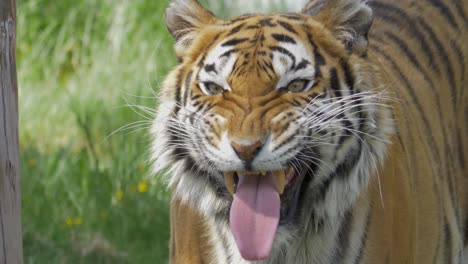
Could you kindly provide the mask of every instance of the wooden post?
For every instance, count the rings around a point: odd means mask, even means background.
[[[21,214],[20,192],[19,169],[19,151],[18,128],[18,93],[17,86],[15,49],[16,45],[16,0],[0,0],[0,264],[21,264],[23,261],[22,250]]]

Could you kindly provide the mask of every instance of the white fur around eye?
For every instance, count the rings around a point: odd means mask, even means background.
[[[272,62],[276,73],[281,77],[277,85],[277,89],[285,88],[292,82],[296,80],[309,80],[307,87],[304,91],[306,91],[312,87],[314,83],[315,71],[316,71],[315,66],[314,57],[304,45],[300,43],[292,44],[288,43],[284,43],[280,46],[290,52],[295,58],[295,65],[292,59],[280,52],[273,52],[273,60]],[[298,70],[294,70],[296,65],[303,60],[310,62],[307,66],[302,68]]]
[[[206,95],[217,95],[227,91],[223,86],[213,82],[202,82],[198,84],[200,88]]]
[[[315,82],[314,80],[304,79],[295,79],[288,83],[289,84],[285,87],[289,93],[301,93],[306,92],[311,88],[313,87]]]

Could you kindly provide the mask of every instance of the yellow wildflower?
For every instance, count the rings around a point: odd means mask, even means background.
[[[37,165],[37,160],[35,159],[32,159],[28,160],[28,166],[31,168],[35,168]]]
[[[118,190],[117,191],[115,195],[117,200],[118,202],[119,200],[119,202],[123,200],[124,192],[120,189]]]
[[[71,217],[67,217],[65,221],[68,228],[69,226],[69,228],[73,227],[74,223],[73,219]]]
[[[145,181],[140,181],[138,184],[138,192],[143,193],[147,192],[149,187],[147,182]]]

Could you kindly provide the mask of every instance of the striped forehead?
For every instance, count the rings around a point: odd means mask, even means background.
[[[199,75],[199,80],[204,81],[212,81],[222,85],[227,85],[228,79],[231,75],[251,74],[254,72],[261,72],[271,79],[279,80],[280,84],[301,77],[309,77],[315,73],[313,53],[310,43],[303,41],[298,32],[301,28],[294,29],[293,25],[283,20],[271,18],[257,19],[250,18],[245,21],[241,21],[231,28],[228,29],[225,36],[221,38],[209,51],[204,59]]]

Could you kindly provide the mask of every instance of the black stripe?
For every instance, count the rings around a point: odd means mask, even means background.
[[[424,110],[423,109],[421,104],[419,101],[415,91],[407,77],[401,72],[401,69],[392,58],[388,56],[385,52],[378,47],[373,45],[373,50],[378,53],[388,62],[389,62],[393,70],[398,74],[399,78],[405,85],[406,90],[408,91],[410,96],[413,101],[413,105],[414,105],[421,116],[424,126],[426,134],[429,139],[429,142],[436,142],[429,122]],[[436,162],[440,161],[438,152],[435,147],[435,153],[437,153],[437,157]]]
[[[442,1],[438,0],[429,0],[438,10],[439,8],[440,13],[446,18],[453,28],[458,29],[458,26],[456,22],[453,14],[449,8],[449,7],[445,5]]]
[[[397,36],[390,32],[386,32],[385,35],[391,39],[397,44],[402,51],[406,53],[406,55],[411,62],[424,76],[425,80],[429,83],[429,87],[434,95],[436,102],[436,106],[437,112],[440,120],[440,126],[442,130],[445,149],[445,153],[449,160],[453,159],[451,151],[448,149],[450,145],[447,140],[446,126],[443,121],[445,120],[442,113],[440,99],[438,92],[435,88],[434,83],[431,77],[424,70],[421,66],[415,55],[411,52],[409,50],[408,46]],[[444,173],[448,175],[449,187],[452,190],[452,179],[451,166],[448,170]],[[434,155],[435,153],[436,162],[442,162],[441,157],[437,148],[434,148]],[[453,203],[456,204],[455,194],[450,190],[450,196]],[[452,93],[456,93],[456,85],[451,85]],[[427,123],[428,128],[430,123]],[[435,142],[434,140],[430,142]],[[439,167],[439,171],[441,170]]]
[[[292,66],[295,67],[296,63],[296,59],[294,55],[286,49],[282,47],[277,46],[276,46],[269,47],[270,50],[279,52],[289,57],[293,61]]]
[[[204,54],[198,62],[197,65],[199,68],[202,68],[204,64],[206,58],[206,54],[205,55]],[[198,71],[198,75],[199,73],[201,71]]]
[[[292,105],[296,107],[301,107],[302,103],[301,105],[301,102],[296,99],[292,99],[291,102]]]
[[[205,50],[209,50],[215,43],[219,38],[220,36],[220,34],[218,34],[214,36],[214,37],[211,41],[206,47]],[[197,66],[201,68],[202,67],[203,67],[207,54],[204,54],[198,62]],[[198,71],[197,75],[197,77],[199,73]]]
[[[456,85],[454,73],[452,64],[449,60],[449,57],[444,47],[437,37],[432,29],[422,18],[417,20],[419,25],[423,28],[430,38],[430,42],[434,43],[434,44],[439,51],[435,53],[440,54],[440,59],[444,61],[445,68],[451,92],[452,98],[451,102],[454,113],[456,112],[456,99],[457,95],[456,90]],[[435,88],[432,78],[425,73],[423,73],[426,80],[430,83],[430,87],[435,97],[437,109],[440,121],[440,126],[442,130],[444,142],[445,155],[449,160],[453,160],[453,154],[450,148],[451,144],[448,143],[447,131],[446,125],[444,122],[445,118],[443,117],[440,99],[438,92]],[[449,165],[448,170],[446,173],[448,175],[449,187],[453,191],[453,166]],[[450,191],[450,195],[453,203],[457,205],[457,201],[455,198],[455,193],[452,191]],[[457,50],[457,45],[453,49]],[[458,216],[458,210],[457,213]]]
[[[284,34],[272,34],[271,36],[276,40],[279,42],[282,42],[296,44],[296,41],[291,37]]]
[[[176,79],[176,83],[174,88],[176,89],[175,98],[176,105],[173,114],[175,118],[176,118],[179,111],[180,111],[180,107],[179,104],[181,100],[181,89],[182,79],[184,75],[184,71],[180,70],[177,75]]]
[[[464,141],[461,136],[460,132],[461,128],[460,128],[458,129],[457,130],[457,149],[459,162],[460,168],[461,166],[462,171],[466,171],[467,168],[465,163],[465,159],[463,147],[463,143]],[[461,124],[457,124],[460,126],[461,126]],[[466,125],[465,123],[464,125]]]
[[[320,95],[322,95],[316,92],[312,92],[312,93],[308,95],[308,97],[311,101],[312,100],[319,98]]]
[[[284,21],[279,20],[278,23],[284,28],[288,31],[295,34],[298,34],[296,30],[294,30],[293,26],[290,24]]]
[[[226,25],[231,25],[237,22],[242,21],[248,19],[252,17],[252,15],[245,15],[232,19],[225,24]]]
[[[322,74],[320,70],[320,67],[326,64],[325,58],[322,56],[318,49],[318,47],[313,40],[311,35],[309,33],[308,35],[308,39],[309,43],[313,48],[314,57],[315,63],[315,78],[322,77]]]
[[[445,69],[447,76],[447,77],[452,87],[455,85],[454,79],[455,80],[453,67],[450,61],[450,57],[445,47],[441,42],[440,39],[433,30],[431,26],[427,24],[424,20],[420,18],[420,19],[417,20],[418,24],[423,28],[428,35],[430,39],[429,38],[429,42],[434,44],[437,50],[433,53],[436,54],[440,54],[439,58],[444,66],[443,68]]]
[[[426,73],[425,72],[422,66],[415,55],[411,51],[407,44],[398,36],[391,32],[388,31],[383,34],[387,37],[387,38],[393,41],[398,47],[406,56],[414,66],[416,69],[422,73]],[[430,79],[428,78],[430,77],[426,76],[426,80]]]
[[[241,24],[235,27],[228,32],[226,36],[228,37],[238,32],[244,27],[245,23],[241,23]]]
[[[373,1],[369,3],[374,9],[378,17],[388,22],[398,26],[398,30],[402,29],[407,30],[411,38],[415,38],[420,46],[421,44],[421,51],[423,52],[429,63],[437,72],[441,72],[438,64],[434,62],[434,52],[430,48],[426,39],[422,33],[418,28],[413,18],[407,14],[407,12],[398,7],[393,5],[380,2]]]
[[[186,137],[186,131],[180,128],[181,129],[175,128],[179,125],[175,124],[170,128],[167,131],[169,135],[169,148],[173,147],[174,143],[177,146],[172,149],[171,157],[172,155],[173,160],[180,160],[188,157],[188,153],[186,149],[180,146],[183,138]]]
[[[308,60],[304,59],[296,66],[295,71],[298,71],[304,69],[309,65],[310,65],[310,62]]]
[[[188,171],[186,172],[193,171],[201,171],[201,168],[197,165],[195,161],[191,156],[187,155],[186,159],[185,157],[184,167],[184,171]]]
[[[274,73],[275,72],[274,67],[271,61],[266,61],[265,64],[266,66],[270,71]]]
[[[267,18],[263,19],[258,22],[261,26],[271,27],[275,27],[278,26],[271,21],[274,19],[270,18]]]
[[[215,193],[218,198],[224,199],[228,193],[228,192],[224,184],[218,180],[221,177],[215,177],[209,172],[205,170],[204,170],[195,163],[193,163],[193,167],[191,167],[192,171],[196,171],[195,176],[198,176],[198,180],[199,179],[203,181],[207,181],[208,183],[209,188]],[[201,139],[197,138],[196,143],[195,143],[202,153],[204,152],[208,152],[208,151],[205,145],[201,143]],[[214,168],[216,166],[209,159],[205,158],[206,162],[206,166]],[[217,213],[221,213],[220,209]]]
[[[249,38],[234,38],[230,40],[225,42],[222,44],[220,45],[223,47],[234,46],[240,44],[249,40]]]
[[[357,257],[356,258],[354,262],[354,264],[360,264],[364,255],[364,251],[367,245],[368,235],[369,226],[370,226],[371,215],[369,212],[367,215],[367,219],[365,228],[362,236],[360,242],[360,246]]]
[[[344,144],[345,140],[349,138],[353,133],[352,131],[353,129],[352,123],[347,119],[345,118],[343,114],[340,113],[338,117],[339,120],[343,120],[342,122],[344,123],[345,133],[341,135],[337,148],[337,149],[341,147]],[[354,132],[357,133],[359,132]]]
[[[192,107],[198,108],[196,107],[200,106],[203,102],[201,101],[196,101],[192,103]]]
[[[213,63],[205,65],[204,69],[207,73],[211,72],[215,72],[213,73],[218,74],[218,72],[217,72],[215,63]]]
[[[345,59],[341,59],[340,61],[340,65],[344,73],[345,81],[346,84],[348,88],[352,91],[354,90],[354,86],[355,80],[352,72],[349,65]]]
[[[465,23],[465,28],[467,25],[467,21],[468,23],[467,17],[464,11],[465,7],[466,9],[466,4],[462,3],[462,1],[460,0],[453,0],[453,1],[455,5],[455,9],[458,13],[459,15]]]
[[[458,61],[457,61],[459,65],[458,68],[460,69],[461,77],[459,80],[459,84],[463,84],[465,71],[465,62],[464,64],[465,59],[464,55],[459,46],[459,45],[452,40],[450,42],[452,50],[454,50],[455,54],[457,55]],[[453,109],[455,113],[457,112],[458,98],[463,101],[463,99],[458,93],[456,89],[458,88],[456,84],[455,76],[453,75],[454,76],[449,76],[450,80],[451,89],[453,102],[454,109]],[[460,94],[462,93],[463,87],[460,87]]]
[[[468,245],[468,218],[467,216],[465,220],[464,233],[464,245]],[[466,207],[465,210],[467,209]]]
[[[304,178],[299,191],[299,196],[297,204],[298,204],[298,208],[306,202],[306,200],[309,196],[309,189],[311,181],[315,178],[315,173],[318,168],[317,162],[312,162],[306,166],[306,170]],[[307,147],[300,152],[302,154],[291,158],[288,162],[288,164],[297,164],[299,168],[302,166],[298,160],[300,159],[299,156],[306,157],[317,158],[317,154],[318,152],[315,148],[311,147]],[[297,174],[301,172],[296,171]],[[308,205],[310,203],[307,199]],[[314,213],[313,213],[312,217],[315,216]],[[297,167],[296,165],[291,167]],[[296,210],[297,213],[300,210]],[[308,162],[309,158],[306,162]],[[323,225],[319,226],[322,227]]]
[[[468,105],[465,105],[464,111],[465,123],[464,122],[465,125],[468,124]]]
[[[292,134],[280,143],[281,144],[276,145],[276,147],[271,150],[272,153],[283,147],[289,143],[298,136],[297,135],[296,133],[290,133]],[[281,157],[285,157],[283,156],[289,155],[290,152],[288,148],[288,150],[285,151],[284,150],[282,155],[279,156]],[[298,146],[293,146],[290,150],[292,150],[296,148]],[[289,121],[288,127],[289,129],[290,124],[295,121],[291,121],[290,123]]]
[[[219,58],[225,57],[229,57],[232,53],[237,52],[237,49],[232,49],[230,50],[229,50],[219,56]]]
[[[287,158],[291,156],[290,153],[291,153],[299,147],[295,144],[295,145],[288,148],[284,151],[283,152],[281,155],[279,155],[278,159]],[[297,135],[297,134],[291,137],[290,138],[298,136]]]
[[[444,232],[444,242],[445,244],[444,251],[446,259],[445,263],[453,263],[452,260],[452,235],[451,235],[449,226],[448,221],[449,220],[445,219]]]
[[[316,202],[324,200],[327,192],[330,186],[333,181],[338,179],[345,180],[349,174],[355,167],[359,160],[361,155],[362,147],[360,141],[356,148],[351,148],[345,156],[346,157],[342,162],[338,164],[336,168],[326,179],[322,181],[320,185],[316,188],[317,192],[314,196],[314,199]]]
[[[205,113],[209,111],[215,107],[217,105],[214,103],[208,103],[210,104],[205,104],[199,112]]]
[[[440,96],[438,96],[438,92],[435,88],[434,83],[431,77],[426,71],[421,71],[422,69],[421,67],[419,71],[423,74],[424,78],[428,83],[428,87],[431,91],[436,101],[436,108],[441,124],[444,136],[445,143],[446,143],[446,139],[445,124],[443,124],[443,116],[441,110]],[[409,60],[414,66],[414,67],[418,68],[419,63],[414,55],[410,52],[409,52],[408,48],[405,43],[391,32],[387,32],[387,34],[393,35],[393,39],[400,48],[401,49],[406,51]],[[409,89],[412,98],[415,99],[417,95],[415,91],[411,87],[407,86]],[[439,153],[436,147],[435,149],[437,158],[437,162],[441,162]],[[405,83],[409,85],[409,80],[405,77],[404,79]],[[397,68],[397,64],[391,59],[393,65]],[[421,105],[419,105],[420,107],[421,114],[423,114],[423,109]],[[389,59],[388,55],[384,54],[385,59]],[[375,38],[381,42],[385,43],[385,41]],[[401,76],[403,76],[399,68],[398,70]],[[430,128],[429,123],[426,123],[427,127]],[[438,173],[441,173],[440,168]],[[377,47],[376,50],[380,50]],[[430,142],[436,142],[435,140]],[[449,144],[444,144],[447,145]]]
[[[329,73],[330,77],[330,87],[334,92],[336,97],[341,97],[342,95],[340,89],[340,87],[337,72],[336,68],[331,68]]]
[[[293,14],[281,14],[280,16],[288,19],[295,20],[302,20],[302,17],[300,15],[292,13]]]
[[[244,29],[251,30],[256,30],[262,27],[259,25],[251,25],[249,26],[248,26]]]
[[[332,174],[331,177],[333,178],[337,178],[342,180],[346,179],[349,175],[349,173],[353,170],[360,159],[362,150],[362,143],[358,140],[356,146],[348,150],[343,161],[341,161],[340,165],[339,163],[335,170]]]
[[[195,118],[198,117],[198,113],[200,109],[201,108],[197,108],[195,109],[190,113],[189,120],[190,124],[193,124],[191,125],[195,124],[195,120],[196,122]]]
[[[345,59],[341,59],[340,61],[340,65],[344,73],[345,77],[345,82],[352,96],[354,93],[354,88],[355,80],[353,72],[349,65]],[[354,107],[352,109],[354,113],[358,113],[359,121],[356,128],[354,128],[360,131],[363,131],[365,123],[366,118],[365,117],[366,113],[362,110],[362,98],[363,97],[359,96]],[[371,133],[370,131],[367,133]]]
[[[390,57],[382,50],[377,46],[372,46],[373,50],[381,55],[390,65],[394,72],[398,75],[399,79],[404,83],[405,87],[408,92],[412,102],[407,102],[415,107],[420,116],[421,117],[424,131],[424,136],[427,137],[427,142],[433,143],[437,142],[434,137],[430,124],[420,102],[419,101],[414,89],[406,76],[401,72],[401,68],[396,64],[394,60]],[[433,147],[431,153],[432,163],[438,163],[442,162],[440,158],[440,154],[437,147]],[[434,175],[445,175],[442,171],[440,166],[432,167]],[[433,179],[433,188],[440,201],[440,191],[436,183],[436,179]],[[440,218],[440,212],[439,215]],[[437,254],[437,252],[434,253]]]
[[[291,142],[296,136],[297,135],[291,135],[286,139],[281,142],[281,143],[276,145],[271,151],[273,153],[275,152],[286,145],[286,144]],[[280,158],[284,157],[289,154],[285,151],[284,150],[280,156]],[[297,147],[295,146],[294,146],[293,149]]]
[[[187,76],[185,82],[185,88],[184,97],[182,102],[182,106],[185,107],[190,91],[190,86],[192,78],[193,72],[194,71],[190,71]]]
[[[329,176],[324,180],[321,183],[316,189],[317,191],[314,196],[313,199],[315,202],[319,202],[324,200],[327,192],[334,178]]]

